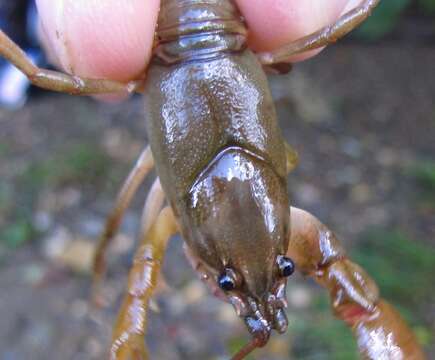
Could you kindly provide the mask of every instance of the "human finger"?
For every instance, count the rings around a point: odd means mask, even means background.
[[[249,45],[255,51],[269,51],[280,47],[290,42],[307,35],[337,20],[339,16],[356,6],[361,0],[259,0],[236,0],[239,7],[249,27]],[[299,61],[316,54],[321,50],[316,50],[292,57],[290,61]]]
[[[159,5],[159,0],[58,0],[37,0],[38,11],[40,15],[41,31],[44,43],[54,61],[66,71],[79,76],[97,78],[104,78],[121,81],[126,81],[137,78],[145,69],[150,59]]]

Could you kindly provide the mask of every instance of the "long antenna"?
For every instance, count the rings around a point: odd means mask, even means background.
[[[256,338],[252,338],[252,340],[248,343],[241,349],[240,348],[239,352],[234,355],[231,359],[232,360],[242,360],[254,350],[258,347],[258,341]]]

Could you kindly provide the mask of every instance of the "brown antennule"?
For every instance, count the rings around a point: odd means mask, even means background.
[[[232,360],[242,360],[254,350],[259,346],[259,342],[257,338],[254,337],[254,338],[242,348],[239,351],[239,352],[234,355],[231,359]]]

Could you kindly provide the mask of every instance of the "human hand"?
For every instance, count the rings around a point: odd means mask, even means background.
[[[115,0],[94,1],[84,0],[36,0],[40,16],[42,39],[53,62],[68,72],[84,77],[112,79],[125,82],[137,78],[145,69],[150,59],[160,0],[129,0],[125,1]],[[340,15],[356,6],[362,0],[236,0],[249,28],[249,45],[255,51],[272,50],[314,31],[336,20]],[[320,49],[292,57],[289,61],[299,61],[317,54]]]

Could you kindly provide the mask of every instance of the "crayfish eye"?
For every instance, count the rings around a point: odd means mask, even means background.
[[[218,280],[218,284],[221,289],[225,291],[231,291],[235,289],[237,283],[237,279],[233,270],[229,269],[225,269],[225,271],[219,276]]]
[[[279,270],[281,276],[286,277],[292,275],[295,269],[295,267],[294,263],[290,258],[280,255],[277,258],[277,262]]]

